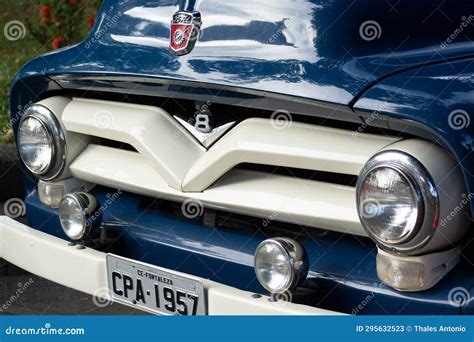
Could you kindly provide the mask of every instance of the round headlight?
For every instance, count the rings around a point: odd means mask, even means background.
[[[51,135],[44,123],[37,118],[30,116],[23,121],[19,129],[19,144],[20,154],[23,161],[30,171],[36,174],[43,174],[48,170],[51,164],[53,153],[53,140]]]
[[[263,241],[257,248],[254,260],[254,265],[257,278],[264,288],[273,293],[281,293],[293,289],[300,281],[304,280],[307,274],[307,259],[305,251],[296,241],[285,238],[276,238]]]
[[[68,194],[63,197],[59,205],[59,215],[60,223],[65,234],[73,240],[80,240],[90,233],[91,223],[88,219],[89,217],[97,207],[97,201],[92,195],[85,193],[71,193],[73,194]]]
[[[55,178],[62,172],[65,164],[65,152],[66,147],[64,134],[54,114],[44,107],[39,105],[33,105],[22,118],[20,122],[17,137],[19,154],[21,159],[27,168],[35,175],[43,179],[48,180]]]
[[[402,152],[396,151],[385,151],[375,156],[367,163],[358,179],[357,190],[358,213],[362,224],[369,235],[382,246],[401,251],[414,249],[427,242],[431,236],[436,226],[438,215],[438,194],[429,174],[423,166],[414,158]]]
[[[412,186],[407,178],[397,170],[387,167],[382,167],[373,170],[366,176],[365,181],[361,186],[359,211],[365,224],[378,239],[388,243],[397,243],[407,239],[416,231],[418,221],[423,208],[422,204],[419,200],[419,194],[416,189]]]

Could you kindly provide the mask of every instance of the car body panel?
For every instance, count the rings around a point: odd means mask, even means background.
[[[41,57],[47,75],[74,73],[139,75],[230,86],[276,93],[347,105],[353,101],[357,94],[381,78],[403,69],[474,55],[474,49],[470,41],[474,39],[474,28],[469,24],[451,44],[442,44],[448,37],[445,26],[439,25],[440,19],[455,30],[465,16],[470,5],[456,1],[447,1],[440,12],[432,1],[399,1],[396,6],[375,0],[345,1],[302,0],[274,2],[269,0],[261,1],[245,0],[223,3],[217,0],[195,1],[164,0],[160,1],[129,0],[124,1],[106,0],[92,32],[86,41],[76,46]],[[194,49],[189,55],[177,56],[169,49],[169,31],[172,14],[180,9],[199,10],[202,16],[201,34]],[[403,26],[399,23],[401,11],[417,12],[417,16],[403,18]],[[375,39],[363,29],[372,22],[376,33]],[[459,23],[447,21],[446,16],[459,19]],[[419,18],[425,18],[421,26]]]
[[[474,179],[473,175],[474,165],[474,125],[470,122],[474,117],[474,59],[466,59],[438,65],[427,66],[423,68],[404,72],[385,79],[379,82],[362,95],[354,106],[355,111],[369,117],[375,113],[375,117],[389,117],[394,120],[399,119],[403,121],[415,121],[419,125],[431,130],[435,141],[451,152],[461,164],[469,193],[474,192]],[[400,129],[395,122],[386,121],[387,128]],[[474,213],[474,204],[471,200],[471,208]],[[456,111],[460,111],[455,119]]]

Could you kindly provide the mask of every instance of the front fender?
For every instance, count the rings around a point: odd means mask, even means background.
[[[385,120],[385,128],[405,131],[404,126],[395,120],[400,119],[419,127],[419,134],[427,137],[441,145],[451,153],[461,165],[469,193],[474,192],[474,124],[470,121],[474,119],[474,59],[467,59],[413,69],[384,79],[365,92],[356,102],[354,106],[355,111],[366,118],[368,124]],[[471,212],[474,212],[474,204],[471,200]]]

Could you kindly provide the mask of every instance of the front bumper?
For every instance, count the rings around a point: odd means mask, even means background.
[[[39,231],[4,216],[0,216],[0,257],[19,267],[44,278],[79,291],[94,295],[101,289],[108,288],[106,264],[106,254],[89,248],[79,249],[75,246],[70,246],[67,241],[58,238]],[[207,295],[209,315],[329,315],[339,314],[336,312],[297,304],[282,302],[271,302],[267,296],[253,298],[251,292],[244,291],[212,281],[201,278]],[[102,297],[104,291],[100,291]]]

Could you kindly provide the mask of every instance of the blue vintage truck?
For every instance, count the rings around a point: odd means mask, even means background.
[[[265,314],[473,314],[473,277],[472,228],[474,188],[474,66],[474,4],[466,1],[339,1],[309,0],[257,1],[105,0],[90,36],[82,43],[38,57],[25,65],[15,78],[11,91],[12,119],[24,177],[28,226],[3,216],[0,220],[0,257],[27,270],[68,287],[154,313],[180,315]]]

